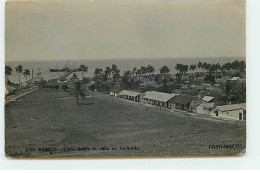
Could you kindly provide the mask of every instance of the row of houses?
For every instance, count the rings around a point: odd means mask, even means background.
[[[114,96],[132,101],[139,102],[156,106],[158,106],[161,108],[171,109],[175,109],[207,115],[216,116],[227,118],[244,121],[246,120],[246,103],[238,104],[234,104],[218,106],[215,106],[214,97],[208,96],[201,98],[196,97],[188,95],[184,95],[172,93],[171,94],[167,93],[160,92],[154,91],[148,91],[145,93],[140,93],[135,91],[131,91],[125,90],[118,92],[119,88],[115,89],[115,87],[110,93],[111,96]]]

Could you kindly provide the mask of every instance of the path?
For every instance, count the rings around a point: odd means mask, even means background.
[[[38,90],[38,86],[37,88],[34,88],[26,92],[16,96],[10,98],[6,98],[5,105],[10,102],[15,101],[19,98],[23,97],[24,96],[37,90]]]

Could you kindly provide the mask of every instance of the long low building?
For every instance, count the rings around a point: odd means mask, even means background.
[[[229,118],[232,119],[244,121],[246,120],[246,103],[242,103],[240,104],[232,104],[228,105],[216,106],[217,110],[216,116]]]
[[[192,107],[191,106],[192,102],[196,100],[196,97],[191,96],[187,95],[179,95],[175,97],[169,102],[171,102],[171,106],[172,108],[181,110],[190,111],[190,112],[192,111]]]
[[[140,102],[140,93],[132,91],[124,90],[122,91],[118,94],[118,97],[133,101]]]
[[[179,94],[174,94],[174,93],[172,94],[160,92],[154,91],[148,91],[145,93],[144,100],[146,100],[148,104],[150,104],[163,107],[168,108],[170,109],[171,107],[170,100]]]

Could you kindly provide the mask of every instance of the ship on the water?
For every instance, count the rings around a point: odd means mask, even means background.
[[[65,65],[65,67],[63,68],[57,68],[53,69],[55,68],[50,68],[49,71],[52,72],[75,72],[80,71],[80,68],[75,68],[77,69],[73,68],[70,68]]]

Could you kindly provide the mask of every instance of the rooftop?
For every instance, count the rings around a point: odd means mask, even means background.
[[[203,101],[208,102],[212,101],[214,98],[215,97],[208,96],[204,96],[202,99]]]
[[[229,80],[233,81],[236,81],[240,78],[238,77],[234,77]]]
[[[232,104],[228,105],[216,106],[216,108],[223,112],[228,111],[242,109],[246,110],[246,103],[243,103],[239,104]]]
[[[139,95],[140,95],[140,93],[132,91],[124,90],[120,92],[119,95],[125,95],[135,97]]]
[[[146,99],[150,99],[159,101],[166,102],[168,101],[172,98],[178,95],[179,94],[176,94],[172,93],[172,94],[160,92],[152,91],[147,91],[145,94],[144,98]]]
[[[175,97],[171,100],[171,102],[181,104],[187,104],[191,102],[197,98],[192,96],[186,95],[179,95]]]

